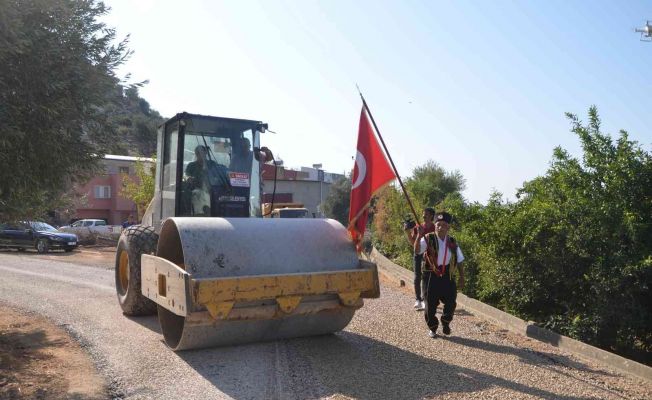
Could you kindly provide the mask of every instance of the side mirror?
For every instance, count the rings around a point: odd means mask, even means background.
[[[261,124],[257,124],[256,129],[257,131],[262,133],[266,132],[267,129],[268,131],[268,124],[266,123],[259,123]]]

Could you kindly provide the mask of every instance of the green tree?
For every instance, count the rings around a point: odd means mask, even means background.
[[[372,243],[383,254],[398,264],[410,269],[412,269],[412,252],[408,241],[402,228],[405,220],[410,217],[408,205],[401,190],[392,185],[386,187],[379,193],[374,205],[373,211],[372,228]]]
[[[147,207],[154,196],[155,184],[155,178],[156,160],[152,163],[137,160],[135,164],[135,179],[126,174],[122,174],[121,178],[123,186],[120,195],[133,201],[136,205],[138,214],[137,219],[141,220]]]
[[[461,192],[466,188],[465,180],[459,171],[447,172],[435,162],[429,159],[424,165],[414,168],[411,177],[407,178],[405,182],[406,188],[416,202],[422,207],[435,207],[445,199],[448,194]]]
[[[633,347],[652,352],[652,209],[652,155],[642,149],[637,142],[629,140],[627,132],[621,131],[616,141],[600,131],[601,124],[596,107],[589,108],[588,123],[584,124],[574,114],[567,114],[572,126],[572,131],[579,137],[583,151],[583,160],[576,160],[561,148],[556,149],[551,167],[546,175],[527,183],[520,192],[523,206],[516,212],[534,220],[528,223],[528,239],[545,241],[547,246],[536,245],[538,264],[546,267],[545,279],[538,279],[547,292],[548,302],[543,302],[548,315],[542,316],[538,310],[526,309],[549,326],[600,346],[624,352]]]
[[[126,40],[115,44],[115,32],[97,20],[108,11],[102,2],[76,0],[15,0],[0,2],[0,126],[4,127],[0,140],[0,220],[37,217],[62,201],[63,196],[76,182],[82,182],[98,170],[100,158],[114,145],[115,131],[104,110],[122,96],[122,89],[114,71],[130,54],[126,46]]]
[[[643,361],[652,350],[652,190],[652,155],[644,150],[622,130],[616,141],[600,131],[600,121],[596,108],[590,107],[588,123],[584,124],[574,114],[567,115],[584,151],[582,159],[573,158],[562,148],[555,149],[552,162],[546,174],[525,183],[518,193],[518,202],[508,204],[495,197],[487,206],[460,212],[465,221],[462,235],[472,252],[477,268],[477,294],[480,299],[526,319],[530,319],[558,332]]]
[[[347,227],[348,222],[350,203],[350,195],[352,183],[350,177],[344,177],[332,183],[328,196],[324,199],[323,211],[326,217],[335,219]]]

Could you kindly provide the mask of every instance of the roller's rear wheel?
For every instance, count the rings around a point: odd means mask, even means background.
[[[116,253],[115,272],[115,279],[117,295],[119,302],[124,314],[132,316],[147,315],[152,315],[156,313],[156,304],[141,294],[141,254],[155,254],[158,240],[158,236],[151,226],[134,225],[126,229],[120,237]]]

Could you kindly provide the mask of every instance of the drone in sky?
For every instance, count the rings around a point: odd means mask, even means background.
[[[644,26],[645,27],[639,28],[635,28],[634,31],[641,34],[641,36],[640,40],[643,41],[652,42],[652,25],[649,20],[648,20]]]

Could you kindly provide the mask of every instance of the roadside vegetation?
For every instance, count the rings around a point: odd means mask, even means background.
[[[330,218],[334,219],[346,226],[348,223],[350,204],[350,195],[352,183],[349,175],[336,181],[332,184],[328,195],[324,201],[324,214]]]
[[[120,195],[125,198],[129,199],[135,203],[138,215],[136,216],[137,220],[141,220],[147,207],[153,198],[155,189],[155,179],[156,159],[151,163],[138,160],[135,163],[135,178],[123,173],[121,176],[123,186]]]
[[[433,206],[439,211],[446,210],[456,216],[452,232],[465,252],[466,294],[526,320],[533,320],[543,327],[642,362],[652,366],[652,197],[652,156],[622,130],[616,140],[601,131],[597,108],[590,107],[587,124],[575,115],[567,114],[573,133],[579,138],[583,151],[582,158],[575,158],[562,148],[555,148],[549,168],[544,174],[524,184],[516,193],[516,201],[506,201],[501,193],[494,193],[486,204],[466,201],[461,194],[466,184],[459,172],[448,173],[431,161],[414,170],[412,176],[404,180],[419,214],[424,206]],[[370,221],[374,246],[391,259],[408,269],[412,268],[411,251],[402,228],[402,222],[409,214],[409,208],[397,185],[386,188],[377,198]]]

